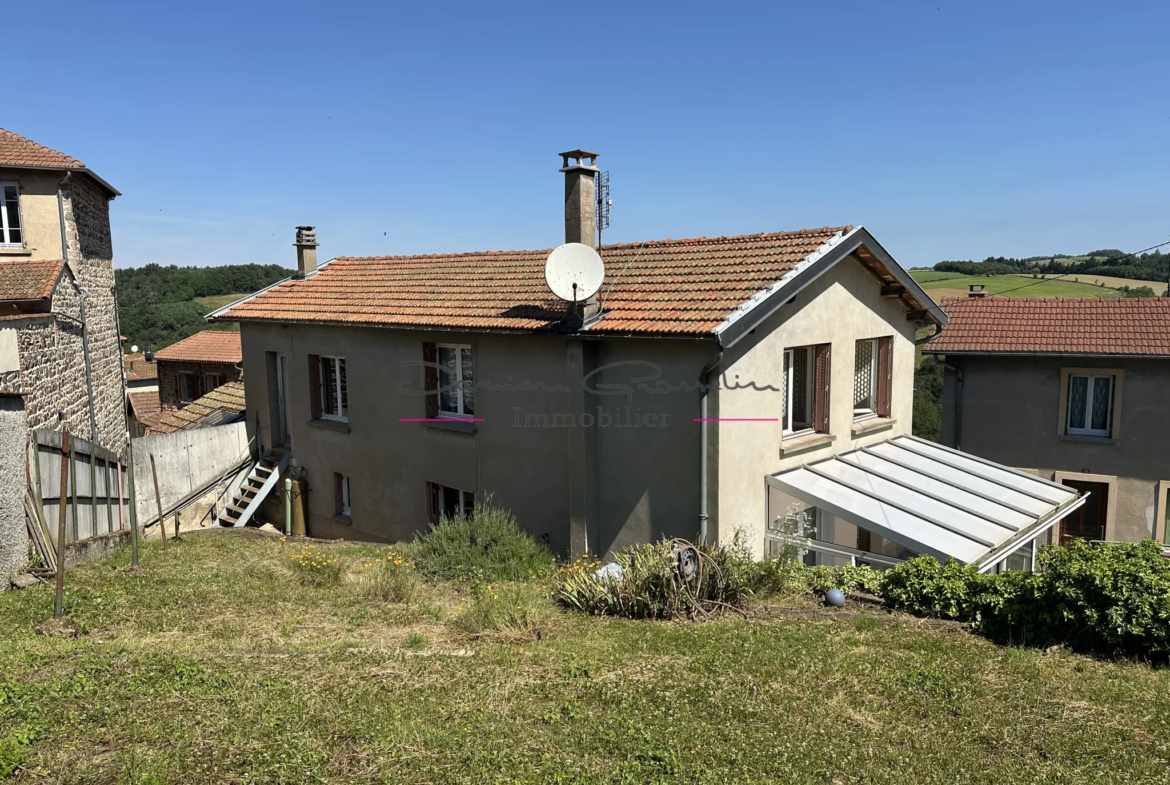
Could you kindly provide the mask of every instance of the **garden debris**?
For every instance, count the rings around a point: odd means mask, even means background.
[[[79,630],[76,625],[72,620],[65,618],[51,619],[37,626],[36,631],[38,635],[55,638],[77,638],[79,635]]]
[[[13,576],[11,580],[12,587],[18,589],[25,589],[34,587],[42,583],[41,579],[34,575],[29,573],[24,573]]]

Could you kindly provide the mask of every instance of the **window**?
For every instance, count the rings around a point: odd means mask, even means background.
[[[452,518],[459,517],[470,518],[474,511],[474,493],[434,483],[427,482],[428,498],[428,512],[431,522],[437,523],[441,518]]]
[[[346,363],[344,358],[328,356],[309,355],[310,391],[311,418],[344,421],[348,421],[348,401],[346,371]]]
[[[0,186],[0,246],[9,247],[23,247],[24,243],[19,206],[19,184],[12,182],[2,182]]]
[[[830,349],[828,343],[815,346],[793,348],[784,351],[784,392],[782,418],[782,428],[784,436],[797,435],[813,431],[828,432]]]
[[[182,403],[191,403],[199,397],[198,382],[198,378],[194,373],[184,372],[179,372],[179,396]]]
[[[335,515],[349,517],[351,513],[350,498],[350,481],[349,476],[334,472],[334,489]]]
[[[1112,429],[1114,397],[1114,375],[1070,375],[1068,379],[1067,404],[1067,434],[1107,437],[1112,437]]]
[[[853,410],[855,419],[866,419],[872,417],[890,417],[890,388],[892,380],[891,368],[892,350],[892,337],[858,340],[855,347]]]
[[[209,373],[204,375],[204,389],[206,392],[210,392],[218,388],[222,383],[220,374],[216,373]]]
[[[424,343],[424,364],[427,414],[427,418],[452,417],[473,417],[475,412],[474,367],[471,347],[466,345],[455,345]]]

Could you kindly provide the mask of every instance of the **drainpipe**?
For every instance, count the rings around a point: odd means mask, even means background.
[[[709,375],[717,368],[723,357],[723,348],[719,347],[713,359],[703,367],[699,374],[700,390],[700,407],[699,411],[700,427],[700,481],[699,485],[700,493],[700,540],[706,543],[708,539],[708,394],[707,386]]]

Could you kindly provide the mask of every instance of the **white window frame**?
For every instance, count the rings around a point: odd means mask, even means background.
[[[1113,421],[1116,386],[1116,377],[1111,374],[1092,375],[1086,374],[1069,374],[1066,393],[1066,434],[1070,435],[1103,437],[1112,438]],[[1107,427],[1103,429],[1095,429],[1088,426],[1091,422],[1096,384],[1096,379],[1109,379],[1109,399],[1107,407]],[[1072,408],[1071,401],[1074,381],[1077,377],[1087,379],[1087,385],[1085,409],[1085,418],[1081,427],[1071,425]]]
[[[464,379],[463,375],[462,350],[466,349],[472,354],[472,365],[474,370],[474,350],[471,345],[463,344],[436,344],[436,362],[440,370],[437,372],[440,391],[447,386],[443,376],[443,366],[441,359],[441,349],[449,349],[455,351],[456,365],[456,377],[455,381],[457,396],[457,413],[443,409],[443,396],[441,391],[438,396],[438,413],[440,417],[453,418],[465,418],[474,415],[466,411],[464,396]]]
[[[0,181],[0,248],[26,248],[26,236],[21,205],[21,191],[19,182],[13,181]],[[7,186],[15,187],[17,192],[17,212],[20,225],[18,229],[21,234],[21,242],[17,243],[9,242],[9,233],[11,228],[8,224],[7,210],[3,209],[3,189]]]
[[[801,435],[813,432],[812,423],[812,414],[815,407],[814,392],[815,363],[813,346],[804,346],[785,349],[783,357],[784,367],[783,366],[785,406],[782,418],[782,436],[787,437]],[[803,349],[806,353],[806,370],[805,387],[806,409],[807,423],[799,428],[793,428],[792,416],[794,399],[793,394],[794,356],[795,349]]]
[[[340,367],[346,362],[344,357],[324,355],[320,355],[317,370],[319,375],[320,401],[321,419],[342,422],[348,422],[348,396],[346,387],[346,400],[343,404],[342,396],[341,375]],[[336,398],[338,409],[336,413],[328,411],[328,394],[325,375],[322,371],[321,364],[326,361],[332,362],[333,366],[334,393]]]
[[[438,487],[438,512],[440,520],[447,516],[445,497],[445,491],[452,490],[456,491],[459,496],[457,515],[449,517],[465,517],[469,502],[472,509],[474,509],[474,493],[449,486],[444,486],[440,484]]]
[[[198,374],[190,371],[180,371],[178,374],[178,396],[181,403],[190,403],[198,398]],[[194,381],[194,388],[195,396],[191,398],[186,397],[188,391],[187,388],[186,379],[190,379]]]
[[[870,386],[869,397],[872,408],[853,408],[854,421],[869,419],[877,416],[876,411],[878,384],[878,354],[879,350],[878,339],[874,339],[863,339],[855,342],[855,353],[856,353],[858,344],[865,343],[871,343],[870,372]],[[854,382],[853,389],[856,389],[856,354],[855,354],[854,371]]]

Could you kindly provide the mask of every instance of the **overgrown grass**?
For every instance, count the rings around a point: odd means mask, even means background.
[[[152,783],[741,783],[902,783],[1165,782],[1170,756],[1170,672],[1135,663],[1098,661],[1066,652],[1002,648],[962,632],[934,632],[916,620],[762,621],[729,616],[707,624],[675,624],[559,614],[552,635],[473,639],[455,624],[465,590],[427,583],[407,605],[376,603],[364,594],[360,566],[387,549],[352,545],[319,546],[347,564],[337,584],[304,588],[287,562],[298,546],[232,532],[189,534],[163,553],[154,541],[143,546],[144,574],[126,572],[129,553],[69,572],[66,609],[83,633],[75,640],[39,637],[34,628],[52,615],[52,587],[0,594],[0,740],[19,782]]]
[[[429,528],[413,545],[413,555],[418,569],[429,576],[445,580],[476,583],[526,580],[551,576],[556,571],[556,562],[548,548],[520,529],[511,513],[497,506],[489,499],[476,502],[473,516],[469,518],[446,518]]]
[[[391,551],[386,554],[375,557],[363,563],[363,588],[366,596],[379,602],[402,603],[408,602],[415,596],[419,580],[412,563],[405,555],[397,551]]]
[[[557,615],[547,586],[522,582],[497,583],[473,587],[469,601],[461,602],[461,611],[454,621],[455,628],[470,635],[482,635],[492,633],[502,633],[506,635],[525,636],[548,627]]]

